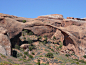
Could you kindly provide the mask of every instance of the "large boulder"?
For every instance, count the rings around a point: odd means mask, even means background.
[[[10,56],[11,54],[11,45],[8,33],[7,34],[7,30],[2,27],[0,27],[0,49],[1,49],[0,53],[6,55]]]

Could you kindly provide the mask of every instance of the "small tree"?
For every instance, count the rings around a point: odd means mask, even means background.
[[[32,46],[29,46],[29,50],[32,51],[33,47],[32,49]]]
[[[39,62],[36,64],[40,65],[40,60],[38,59],[37,61]]]
[[[82,56],[85,58],[86,58],[86,55]]]
[[[21,21],[24,23],[27,21],[25,20]]]
[[[53,54],[51,53],[47,53],[45,56],[49,58],[53,58]]]

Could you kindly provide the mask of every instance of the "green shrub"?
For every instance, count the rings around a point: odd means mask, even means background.
[[[24,31],[22,31],[22,35],[24,36]]]
[[[56,40],[56,38],[57,37],[53,36],[53,40]]]
[[[40,60],[38,59],[37,61],[39,62],[36,64],[40,65]]]
[[[50,52],[49,50],[45,49],[45,51]]]
[[[36,48],[33,46],[29,46],[29,50],[32,51],[32,49]]]
[[[48,36],[44,35],[44,39],[45,38]]]
[[[21,21],[24,23],[27,21],[25,20]]]
[[[79,60],[79,62],[84,63],[86,64],[86,62],[83,60]]]
[[[16,49],[20,49],[20,48],[16,43],[15,48]]]
[[[25,40],[23,41],[26,41],[26,37],[22,38]]]
[[[33,35],[34,33],[33,32],[29,32],[28,35]]]
[[[24,49],[22,48],[19,49],[22,51],[24,51]]]
[[[20,57],[20,55],[21,54],[17,53],[17,57]]]
[[[25,54],[23,57],[24,58],[26,58]]]
[[[41,54],[39,57],[43,57]]]
[[[1,54],[0,53],[1,57],[7,58],[6,57],[6,56]]]
[[[76,64],[79,64],[79,62],[76,62]]]
[[[30,38],[29,38],[27,39],[28,43],[29,44],[33,43],[32,39],[31,41]]]
[[[35,55],[34,51],[33,53],[32,51],[32,55]]]
[[[10,62],[12,62],[12,59],[6,59]]]
[[[72,60],[78,61],[78,59],[74,59]]]
[[[25,55],[28,55],[28,52],[24,52]]]
[[[59,50],[59,47],[57,45],[56,49]]]
[[[71,55],[69,54],[65,54],[66,57],[69,57]]]
[[[63,45],[61,44],[60,43],[59,48],[62,48]]]
[[[50,50],[54,52],[54,50],[52,49]]]
[[[22,56],[22,53],[18,54],[21,56]]]
[[[45,56],[49,58],[53,58],[53,54],[51,53],[47,53]]]
[[[82,56],[85,58],[86,58],[86,55]]]
[[[34,57],[32,55],[28,55],[30,56],[28,57],[32,59]]]
[[[45,39],[42,43],[45,45],[46,43],[47,45],[47,41]]]
[[[28,33],[28,30],[24,30],[24,32]]]

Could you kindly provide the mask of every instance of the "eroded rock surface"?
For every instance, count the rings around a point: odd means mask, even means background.
[[[42,36],[47,35],[48,38],[53,38],[53,36],[55,36],[57,40],[62,41],[64,46],[67,46],[63,48],[66,49],[72,49],[72,46],[70,46],[73,45],[73,49],[76,55],[78,55],[80,57],[84,55],[85,53],[86,45],[85,41],[86,43],[86,21],[81,19],[77,19],[72,17],[67,17],[67,19],[64,19],[62,15],[55,14],[53,15],[40,16],[37,18],[33,19],[29,18],[25,18],[13,16],[2,14],[0,16],[0,27],[1,27],[5,28],[8,32],[8,38],[7,35],[4,34],[4,29],[2,33],[2,31],[0,31],[1,33],[1,44],[0,44],[2,47],[6,45],[2,45],[3,41],[2,40],[4,39],[9,42],[5,42],[10,46],[14,46],[15,44],[19,44],[19,38],[21,35],[22,30],[24,29],[31,30],[35,35]],[[22,23],[23,20],[26,20],[26,23]],[[11,40],[11,44],[13,45],[11,45],[10,44],[9,38]],[[8,56],[9,55],[11,54],[8,54],[8,51],[6,50],[7,52]],[[8,47],[3,47],[6,48]],[[72,44],[70,45],[68,44]],[[9,48],[10,50],[10,47]]]

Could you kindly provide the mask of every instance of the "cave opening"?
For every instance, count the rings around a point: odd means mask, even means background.
[[[15,48],[15,44],[20,45],[21,43],[21,41],[19,37],[23,34],[21,32],[14,37],[10,39],[12,48]]]
[[[62,33],[64,36],[63,45],[66,46],[69,44],[73,44],[74,46],[74,43],[72,39],[71,39],[67,33],[63,32]]]

